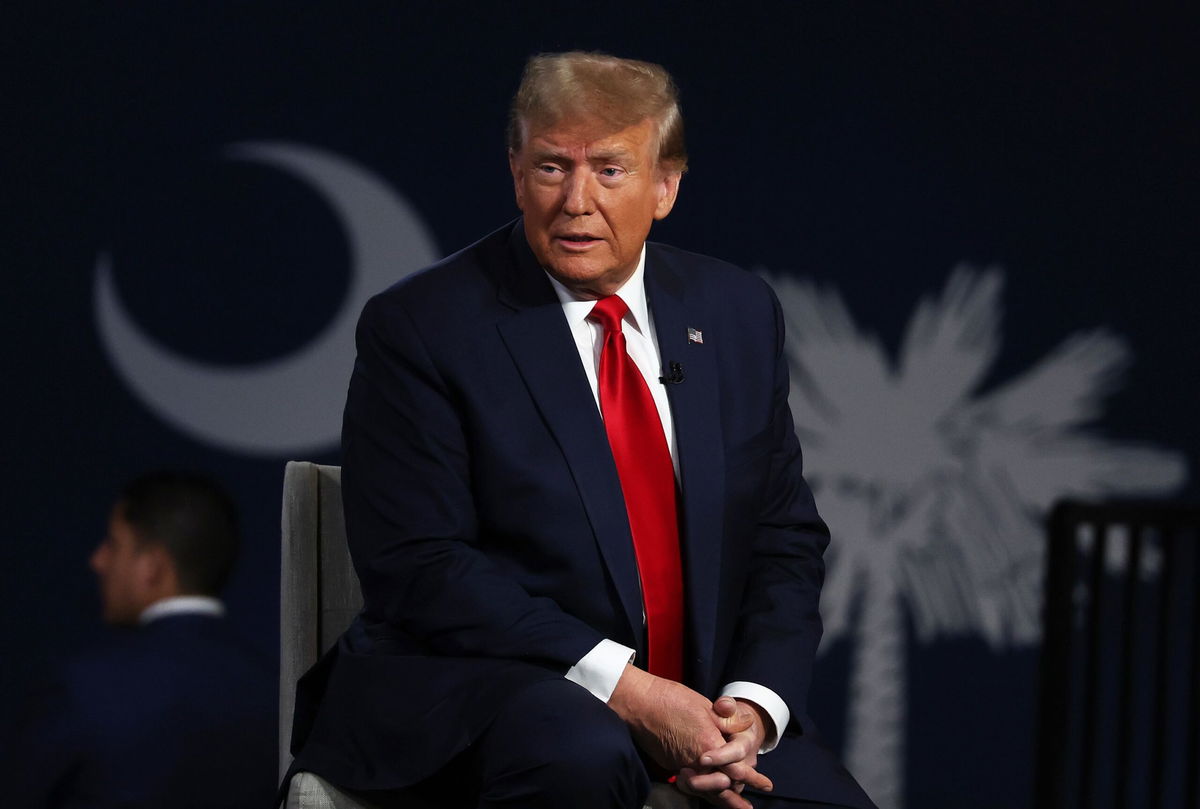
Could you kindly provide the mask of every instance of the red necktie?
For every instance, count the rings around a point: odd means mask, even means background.
[[[652,674],[677,681],[682,680],[683,649],[683,585],[678,532],[677,497],[672,461],[658,412],[644,377],[628,354],[621,321],[629,306],[615,294],[597,302],[588,317],[604,327],[604,341],[600,359],[598,383],[601,410],[625,500],[641,582],[648,640],[648,669]]]

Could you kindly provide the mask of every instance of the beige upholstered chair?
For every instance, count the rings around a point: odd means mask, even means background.
[[[343,632],[362,606],[361,594],[347,546],[340,483],[340,467],[293,461],[286,465],[283,490],[281,580],[280,773],[285,773],[291,761],[289,748],[296,681]],[[286,809],[373,809],[371,802],[337,788],[312,773],[299,773],[291,779]],[[687,809],[691,804],[686,797],[670,786],[655,785],[644,809]],[[410,809],[430,809],[426,803],[414,801]]]
[[[283,491],[281,567],[280,754],[281,778],[291,763],[289,747],[297,679],[337,640],[361,607],[362,598],[346,544],[340,485],[340,467],[290,461],[285,468]],[[291,779],[286,809],[372,809],[369,802],[340,790],[312,773],[299,773]]]

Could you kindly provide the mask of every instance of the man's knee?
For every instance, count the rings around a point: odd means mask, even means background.
[[[607,716],[583,719],[576,724],[569,721],[544,737],[545,746],[541,755],[543,770],[548,782],[556,785],[556,791],[582,789],[600,791],[620,785],[635,785],[646,778],[645,771],[628,731],[623,724],[609,711]]]
[[[606,706],[581,687],[564,680],[546,682],[523,690],[507,703],[480,745],[483,782],[482,806],[519,806],[627,807],[640,806],[650,782],[625,724]]]

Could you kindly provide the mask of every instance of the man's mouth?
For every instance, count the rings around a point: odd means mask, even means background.
[[[568,248],[585,248],[602,240],[597,237],[583,233],[570,233],[558,235],[555,239]]]

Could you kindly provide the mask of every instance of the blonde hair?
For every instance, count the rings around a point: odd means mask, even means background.
[[[677,88],[669,73],[658,64],[615,57],[604,53],[574,51],[557,54],[539,54],[530,58],[526,64],[520,85],[510,107],[507,135],[509,150],[520,152],[526,124],[535,123],[552,125],[571,118],[596,117],[619,130],[649,118],[655,121],[659,164],[664,170],[684,172],[687,167],[687,155]]]

